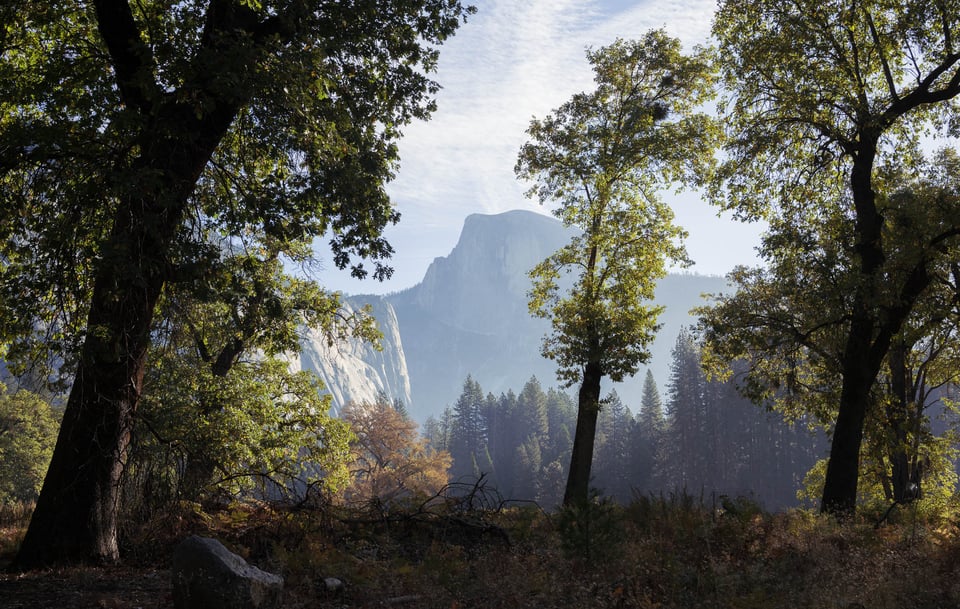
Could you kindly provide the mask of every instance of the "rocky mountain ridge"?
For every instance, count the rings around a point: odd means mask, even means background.
[[[469,373],[487,391],[497,394],[510,389],[518,390],[534,374],[546,386],[556,385],[555,364],[540,355],[540,341],[549,328],[545,321],[531,317],[527,308],[528,270],[568,241],[572,233],[557,220],[537,213],[519,210],[493,215],[472,214],[465,221],[459,241],[449,255],[435,259],[418,285],[388,296],[351,296],[345,300],[351,308],[370,303],[384,335],[383,350],[378,352],[368,345],[343,345],[330,348],[313,340],[305,340],[299,364],[320,374],[339,408],[349,400],[372,400],[380,392],[404,402],[413,418],[421,421],[454,403],[462,390],[463,381]],[[681,326],[693,324],[689,310],[702,303],[701,294],[721,292],[725,286],[724,278],[692,275],[670,275],[659,282],[656,301],[666,307],[661,317],[662,328],[651,348],[653,356],[649,365],[663,392],[669,377],[670,354]],[[636,378],[614,386],[627,405],[637,408],[645,370],[641,368]]]
[[[351,340],[330,345],[322,334],[309,330],[301,341],[301,353],[291,361],[291,367],[296,370],[310,370],[318,375],[331,395],[334,410],[338,413],[345,404],[351,401],[373,402],[382,394],[393,400],[397,399],[406,404],[412,403],[411,386],[399,326],[394,309],[386,300],[378,296],[346,297],[342,303],[348,315],[369,304],[371,312],[377,321],[383,336],[379,350],[369,343],[358,340]]]

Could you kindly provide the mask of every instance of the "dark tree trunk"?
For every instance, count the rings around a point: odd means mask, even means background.
[[[135,412],[141,389],[153,311],[162,289],[163,279],[158,266],[142,262],[153,261],[153,255],[142,248],[164,251],[166,245],[155,240],[161,235],[149,235],[142,223],[131,219],[133,214],[120,212],[107,250],[114,253],[104,257],[94,289],[83,348],[51,463],[28,530],[15,563],[17,568],[32,568],[58,563],[89,562],[112,562],[118,558],[117,525],[118,491]],[[118,262],[125,251],[130,257],[125,264]]]
[[[897,340],[889,353],[889,362],[892,396],[887,411],[887,426],[891,467],[892,500],[901,504],[909,498],[910,471],[907,447],[907,428],[909,424],[911,396],[907,388],[911,385],[906,362],[907,347],[902,340]]]
[[[587,504],[589,497],[589,484],[591,472],[598,415],[599,414],[602,371],[599,363],[591,362],[586,365],[578,399],[578,416],[567,483],[563,501],[564,506],[581,505]]]
[[[852,515],[855,511],[857,494],[861,443],[870,390],[879,370],[871,370],[865,359],[870,342],[869,335],[856,324],[852,324],[843,360],[842,385],[838,415],[833,435],[821,505],[821,512],[842,516]]]
[[[892,342],[923,292],[929,286],[931,279],[923,257],[907,274],[902,285],[897,286],[896,301],[891,303],[888,294],[886,303],[879,290],[886,260],[882,244],[883,219],[876,206],[871,182],[873,162],[879,135],[864,134],[861,154],[855,159],[851,174],[851,187],[856,215],[855,232],[860,281],[852,302],[849,331],[841,362],[842,383],[840,400],[821,504],[821,512],[847,517],[855,512],[859,469],[859,455],[862,442],[864,424],[870,401],[870,391],[890,350]]]
[[[178,231],[184,207],[202,171],[236,114],[237,106],[223,106],[200,121],[189,108],[173,105],[159,108],[158,129],[143,134],[143,152],[134,165],[134,176],[138,170],[161,178],[152,180],[153,189],[122,185],[127,192],[119,205],[108,242],[104,244],[91,300],[85,339],[52,460],[27,532],[12,567],[19,570],[82,562],[109,563],[118,560],[117,525],[121,478],[137,404],[141,393],[153,314],[169,270],[168,253]]]
[[[850,181],[855,213],[856,252],[859,265],[860,281],[852,301],[851,320],[841,362],[842,385],[837,420],[833,435],[820,511],[841,516],[851,515],[855,512],[859,471],[859,456],[870,391],[887,348],[875,343],[877,304],[876,279],[884,264],[884,255],[882,247],[882,218],[878,212],[872,187],[872,172],[879,136],[865,133],[862,137],[862,144],[851,171]],[[878,348],[883,349],[880,358],[876,357]]]

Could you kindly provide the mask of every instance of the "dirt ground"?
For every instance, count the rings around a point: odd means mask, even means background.
[[[0,609],[168,609],[173,607],[172,589],[169,571],[123,567],[109,568],[78,567],[67,569],[43,571],[20,574],[0,573]]]

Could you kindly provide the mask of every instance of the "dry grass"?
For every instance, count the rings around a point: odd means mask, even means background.
[[[34,503],[0,503],[0,564],[3,564],[4,558],[12,556],[22,540],[25,534],[29,519],[35,505]]]
[[[348,512],[332,507],[280,511],[266,506],[240,507],[207,516],[185,506],[183,515],[165,515],[162,523],[148,523],[141,538],[130,538],[128,552],[148,568],[162,568],[176,538],[191,531],[216,536],[259,567],[285,575],[288,608],[360,607],[477,608],[551,607],[604,608],[803,608],[928,609],[960,606],[960,529],[951,517],[928,522],[907,521],[875,529],[872,521],[839,523],[807,512],[766,515],[746,501],[736,502],[723,514],[689,497],[640,498],[625,508],[600,503],[585,512],[547,515],[532,507],[462,512],[440,504],[424,509]],[[328,576],[344,582],[343,591],[328,591]]]
[[[960,529],[947,518],[928,523],[908,522],[876,529],[872,520],[839,524],[832,519],[805,512],[766,515],[747,501],[734,502],[734,510],[721,513],[687,496],[640,498],[625,508],[599,503],[586,512],[548,515],[529,507],[467,513],[442,511],[365,514],[336,514],[331,511],[280,514],[261,530],[268,540],[251,543],[259,536],[252,528],[245,531],[247,544],[237,544],[255,563],[283,574],[288,581],[290,607],[363,607],[406,606],[436,608],[582,607],[587,608],[643,607],[678,608],[845,608],[862,606],[867,609],[944,608],[960,606]],[[466,519],[474,526],[507,532],[509,546],[496,537],[478,536],[454,523]],[[328,593],[323,580],[333,576],[346,583],[343,593]]]

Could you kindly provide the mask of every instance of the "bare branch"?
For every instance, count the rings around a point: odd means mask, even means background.
[[[876,28],[874,20],[869,11],[865,10],[865,15],[876,50],[880,58],[884,75],[891,98],[895,101],[899,100],[899,96],[885,51],[884,53],[882,40]]]

